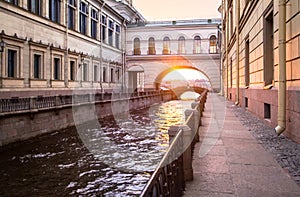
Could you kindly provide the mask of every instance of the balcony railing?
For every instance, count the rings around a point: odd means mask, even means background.
[[[40,96],[25,98],[14,97],[9,99],[0,99],[0,113],[18,112],[39,109],[43,109],[54,108],[60,106],[66,106],[74,104],[79,104],[96,102],[113,100],[118,99],[139,97],[155,95],[168,92],[169,91],[148,91],[144,92],[123,93],[115,94],[109,93],[83,94],[66,95],[48,96]]]

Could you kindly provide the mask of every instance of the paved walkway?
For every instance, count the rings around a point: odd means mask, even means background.
[[[200,127],[200,142],[195,145],[193,160],[194,180],[187,183],[186,187],[185,196],[199,197],[200,196],[268,196],[273,197],[280,196],[300,196],[300,188],[291,178],[279,165],[270,153],[265,150],[241,123],[237,117],[235,116],[230,108],[232,104],[231,102],[226,102],[223,97],[211,93],[208,97],[204,114],[202,120],[202,127]]]

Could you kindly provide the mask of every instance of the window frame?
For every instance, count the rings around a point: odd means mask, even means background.
[[[133,41],[133,55],[141,55],[140,43],[140,39],[137,37],[135,37]]]
[[[15,47],[10,47],[6,49],[6,64],[5,68],[6,68],[5,76],[8,78],[19,78],[19,57],[18,59],[19,54],[19,50]],[[14,52],[13,63],[12,68],[10,62],[10,52]]]
[[[215,35],[211,35],[209,39],[209,52],[210,54],[214,54],[217,53],[217,37]]]
[[[49,0],[49,19],[54,22],[59,23],[61,22],[61,1],[59,0]]]
[[[27,7],[28,11],[37,15],[42,16],[43,12],[43,1],[41,0],[28,0],[27,3]],[[33,1],[36,5],[36,7],[33,7]]]
[[[180,36],[178,39],[178,54],[184,54],[185,52],[185,37],[184,36]]]
[[[199,35],[195,35],[197,36],[194,36],[193,43],[193,53],[196,54],[200,54],[201,52],[201,37]]]
[[[163,39],[163,49],[162,54],[165,55],[169,55],[170,53],[170,38],[167,36],[166,35]]]
[[[114,30],[114,21],[110,19],[109,18],[108,27],[108,44],[112,46],[114,46],[114,40],[113,42],[114,38],[113,40]]]
[[[91,36],[92,38],[97,39],[98,33],[98,27],[97,29],[99,20],[99,14],[98,10],[94,7],[91,7],[91,16],[90,18],[91,22],[90,26],[91,24]]]
[[[68,0],[68,17],[67,15],[68,19],[68,28],[72,30],[75,30],[76,26],[76,21],[75,23],[76,15],[76,0]],[[70,17],[70,16],[72,16],[72,21]],[[72,15],[69,14],[72,13]],[[71,22],[73,23],[70,23]]]
[[[87,22],[89,14],[88,9],[88,3],[84,2],[85,1],[80,1],[79,16],[79,31],[81,34],[86,35],[88,34],[87,27]]]
[[[53,58],[53,70],[52,79],[55,80],[62,80],[62,57],[58,55],[54,55]],[[60,60],[57,62],[59,62],[58,66],[56,63],[56,60]]]
[[[154,37],[150,37],[148,40],[148,55],[155,55],[156,54],[155,43],[155,38]]]

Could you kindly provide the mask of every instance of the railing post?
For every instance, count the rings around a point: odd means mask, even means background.
[[[178,131],[183,130],[183,151],[182,149],[183,155],[183,165],[184,177],[185,181],[192,181],[193,179],[192,159],[191,141],[191,129],[186,125],[173,125],[175,126],[171,126],[168,131],[170,142],[171,143],[173,138],[175,137]]]
[[[36,107],[35,103],[36,105],[36,97],[32,96],[30,97],[29,108],[31,109],[35,109]]]
[[[61,104],[61,97],[60,99],[61,95],[56,95],[55,98],[55,106],[60,106]]]
[[[187,124],[191,129],[191,138],[192,136],[193,141],[198,142],[199,140],[198,127],[199,129],[199,112],[195,109],[186,109],[185,112],[185,119],[187,123]],[[188,121],[187,121],[190,115],[191,117],[192,118]]]
[[[202,112],[200,106],[200,101],[196,101],[198,102],[193,102],[191,105],[192,109],[196,109],[198,111],[199,125],[200,127],[202,125],[201,120]]]

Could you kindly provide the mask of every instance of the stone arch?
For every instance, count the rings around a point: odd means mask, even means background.
[[[200,36],[201,41],[204,37],[199,33],[195,33],[192,35],[192,39],[193,39],[197,36]]]
[[[144,82],[143,77],[144,79],[144,74],[145,70],[143,66],[138,64],[134,64],[130,66],[129,65],[127,72],[128,89],[133,92],[134,91],[139,91],[144,90]]]
[[[215,36],[217,39],[218,37],[216,33],[211,33],[209,34],[208,35],[206,39],[209,40],[211,36]]]
[[[154,84],[153,84],[156,89],[159,89],[161,83],[164,77],[171,72],[174,71],[181,69],[190,69],[198,71],[204,75],[211,84],[210,80],[211,81],[209,76],[204,72],[200,69],[189,65],[179,65],[177,66],[173,66],[168,68],[164,70],[156,76],[155,81],[154,79]]]

